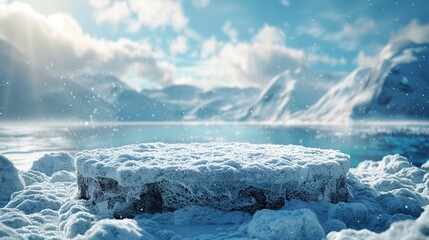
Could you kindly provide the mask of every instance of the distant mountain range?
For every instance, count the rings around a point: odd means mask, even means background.
[[[381,51],[372,67],[362,68],[356,69],[331,89],[312,106],[308,109],[292,116],[291,118],[303,121],[341,121],[349,119],[368,119],[399,120],[410,119],[414,120],[429,119],[429,44],[418,44],[414,42],[401,40],[403,41],[396,41],[388,45]]]
[[[304,65],[292,71],[288,70],[273,78],[266,88],[262,90],[255,88],[218,88],[207,91],[188,85],[173,85],[161,89],[137,91],[115,77],[107,75],[91,75],[83,74],[71,76],[59,76],[48,67],[42,68],[32,63],[16,49],[4,41],[0,41],[0,120],[32,120],[127,121],[196,121],[201,120],[282,122],[295,121],[323,122],[342,121],[353,119],[429,119],[429,55],[428,44],[419,44],[409,41],[397,41],[386,46],[377,58],[372,67],[359,68],[347,75],[323,73],[315,71]]]

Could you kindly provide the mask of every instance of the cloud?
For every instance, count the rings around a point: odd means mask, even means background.
[[[376,62],[378,58],[375,56],[370,56],[365,54],[364,52],[360,51],[359,52],[355,59],[354,58],[354,63],[359,67],[364,68],[369,67],[373,67]]]
[[[207,51],[204,55],[208,55],[207,52],[214,53],[198,67],[194,67],[191,71],[199,74],[198,78],[206,79],[210,82],[218,85],[241,86],[252,86],[263,87],[276,75],[288,69],[296,69],[303,61],[304,51],[287,47],[283,44],[285,35],[278,29],[269,25],[264,25],[253,37],[249,42],[218,42],[213,38],[206,41],[206,48],[202,47],[202,51]]]
[[[32,9],[30,5],[15,3],[12,4],[0,6],[0,38],[12,45],[29,58],[32,62],[40,67],[52,66],[52,72],[66,76],[79,73],[110,73],[131,82],[126,76],[134,76],[133,82],[135,87],[139,87],[140,83],[146,81],[157,81],[167,83],[172,81],[173,67],[169,64],[156,61],[146,43],[122,39],[115,41],[94,38],[84,33],[79,24],[69,15],[60,13],[47,16],[42,15]]]
[[[214,36],[213,35],[210,39],[203,41],[202,46],[201,52],[200,54],[201,58],[206,58],[214,54],[218,48],[218,42]]]
[[[275,27],[265,24],[253,38],[253,43],[266,44],[283,45],[285,42],[285,35],[282,31]]]
[[[89,0],[89,4],[93,7],[97,9],[101,9],[105,8],[110,5],[111,0]]]
[[[198,8],[203,8],[207,7],[210,3],[210,0],[192,0],[193,5]]]
[[[101,3],[96,0],[91,0],[89,4],[95,8],[95,15],[97,23],[107,23],[116,24],[120,22],[124,23],[126,25],[129,32],[138,32],[142,27],[146,27],[152,30],[169,27],[173,28],[175,31],[179,31],[187,27],[188,19],[185,15],[180,1],[170,0],[135,0],[113,1],[113,3],[108,0],[101,0]]]
[[[238,35],[238,31],[234,28],[233,27],[230,21],[228,21],[223,25],[222,30],[230,39],[231,41],[236,42],[237,40]]]
[[[343,65],[347,64],[347,60],[343,57],[336,58],[326,54],[317,54],[313,53],[315,54],[308,54],[307,62],[311,64],[316,62],[320,62],[327,65],[334,66]]]
[[[297,32],[300,34],[306,34],[316,38],[320,39],[337,44],[341,48],[347,50],[355,50],[361,45],[362,39],[370,33],[370,32],[375,30],[376,26],[375,21],[369,18],[365,17],[358,17],[355,22],[351,24],[347,23],[342,26],[341,30],[333,32],[330,32],[323,27],[322,27],[320,23],[312,23],[307,26],[302,26],[298,28]]]
[[[429,24],[423,25],[422,25],[416,20],[412,20],[408,25],[398,31],[398,32],[394,38],[394,40],[411,40],[417,43],[424,43],[429,42]]]
[[[179,36],[171,42],[170,47],[170,51],[173,55],[178,53],[181,54],[186,53],[188,50],[188,45],[187,41],[188,41],[186,37],[182,36]]]
[[[116,2],[115,2],[110,6],[106,8],[104,7],[97,11],[95,16],[97,24],[103,23],[106,22],[115,25],[128,18],[131,14],[131,10],[130,10],[127,2],[123,1],[118,1]]]
[[[287,6],[286,7],[290,5],[290,1],[288,0],[280,0],[280,2],[283,6]]]

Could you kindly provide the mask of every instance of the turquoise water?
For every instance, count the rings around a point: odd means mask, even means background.
[[[0,154],[4,155],[13,161],[16,166],[21,169],[28,169],[32,163],[45,153],[57,151],[67,151],[74,153],[83,150],[98,148],[104,148],[136,143],[149,142],[183,143],[198,142],[239,142],[285,144],[297,144],[312,147],[335,149],[351,155],[351,165],[355,166],[363,160],[379,160],[384,156],[390,154],[401,154],[417,165],[429,160],[429,126],[420,124],[413,125],[361,124],[342,126],[317,126],[313,125],[305,126],[263,125],[241,124],[193,124],[167,123],[89,124],[75,124],[66,126],[59,123],[50,125],[1,123],[0,128]]]

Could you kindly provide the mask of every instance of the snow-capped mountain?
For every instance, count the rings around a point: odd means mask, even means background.
[[[307,109],[319,99],[323,94],[327,92],[330,86],[331,86],[341,78],[342,74],[330,74],[317,72],[306,66],[302,65],[292,72],[288,70],[274,77],[265,89],[261,93],[256,101],[251,104],[239,118],[240,120],[263,121],[279,121],[288,118],[295,112]]]
[[[16,49],[12,46],[0,40],[0,120],[73,120],[126,121],[166,121],[197,120],[210,118],[228,120],[228,114],[242,108],[259,93],[259,89],[222,88],[205,91],[190,85],[178,85],[168,86],[162,89],[146,90],[138,92],[114,76],[102,74],[93,75],[85,74],[66,76],[59,76],[47,66],[42,68],[30,61]]]
[[[385,47],[378,56],[373,66],[368,68],[359,68],[352,72],[339,83],[325,94],[319,101],[307,110],[292,116],[292,118],[307,121],[343,121],[351,119],[360,119],[364,118],[385,119],[393,120],[398,119],[416,119],[429,118],[429,77],[429,62],[428,58],[429,54],[428,44],[420,44],[407,40],[395,41]]]

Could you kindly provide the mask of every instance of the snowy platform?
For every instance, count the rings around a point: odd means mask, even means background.
[[[338,151],[317,149],[290,145],[261,145],[241,143],[211,143],[177,144],[153,143],[149,144],[131,145],[118,148],[85,151],[77,154],[76,163],[79,191],[82,198],[92,200],[100,212],[117,217],[131,217],[142,212],[150,213],[172,211],[190,205],[197,205],[219,209],[225,211],[244,211],[252,213],[262,208],[277,209],[282,208],[286,200],[299,199],[307,201],[322,200],[334,203],[347,199],[346,175],[349,168],[349,156]]]

